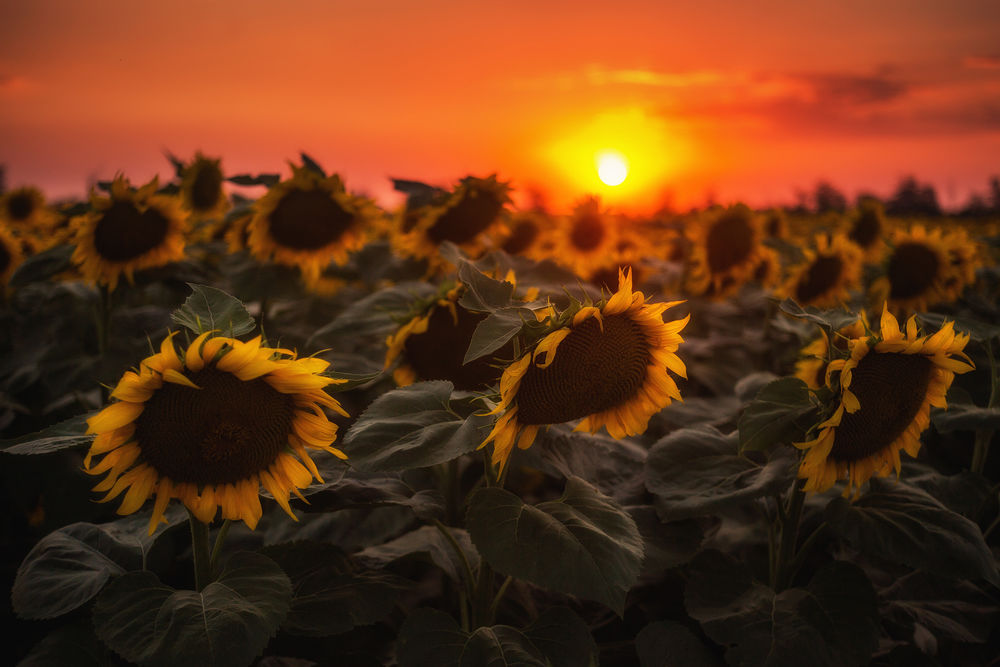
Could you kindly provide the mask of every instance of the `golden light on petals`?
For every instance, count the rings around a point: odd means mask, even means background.
[[[839,480],[847,480],[845,494],[859,493],[862,485],[874,476],[883,477],[901,470],[900,451],[915,457],[920,448],[920,434],[929,424],[930,406],[946,407],[945,395],[956,373],[965,373],[974,367],[963,351],[970,336],[955,333],[950,321],[932,336],[920,336],[914,318],[910,318],[903,332],[887,307],[883,311],[879,332],[869,339],[865,334],[848,342],[849,358],[830,362],[826,375],[828,381],[834,372],[840,372],[836,389],[839,401],[831,417],[819,425],[815,439],[795,445],[804,451],[798,475],[806,480],[804,491],[824,492]]]
[[[675,354],[682,340],[680,333],[688,318],[664,323],[662,316],[664,309],[679,303],[646,305],[642,292],[633,292],[631,271],[620,271],[618,291],[602,304],[579,311],[569,325],[553,331],[504,370],[500,383],[500,402],[494,413],[502,413],[482,446],[493,442],[493,463],[503,470],[515,444],[520,448],[530,447],[540,427],[580,419],[577,429],[595,432],[603,426],[615,439],[644,432],[650,417],[672,401],[680,399],[680,393],[667,370],[684,375],[684,364]]]
[[[116,400],[88,421],[88,433],[97,434],[84,462],[88,473],[108,475],[94,490],[106,492],[103,503],[126,493],[118,512],[126,515],[138,510],[150,497],[156,496],[149,532],[153,533],[171,499],[178,499],[201,520],[209,523],[219,510],[225,519],[242,520],[253,529],[262,514],[257,492],[262,484],[294,519],[287,499],[320,475],[307,450],[322,450],[346,459],[344,454],[331,446],[338,428],[327,419],[320,405],[343,411],[338,402],[322,390],[335,380],[313,374],[326,368],[326,361],[297,359],[293,353],[264,346],[259,336],[248,343],[207,333],[200,335],[179,355],[170,334],[161,344],[160,351],[140,363],[141,372],[127,371],[111,394]],[[255,369],[246,380],[240,376],[247,368]]]

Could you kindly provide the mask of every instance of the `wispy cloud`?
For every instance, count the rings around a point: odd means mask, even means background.
[[[965,57],[962,64],[965,68],[970,69],[1000,70],[1000,55],[973,55]]]

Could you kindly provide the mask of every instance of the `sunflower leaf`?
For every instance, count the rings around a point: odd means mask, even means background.
[[[1000,577],[992,553],[976,523],[949,509],[925,492],[901,482],[891,483],[876,478],[871,480],[871,490],[853,503],[839,497],[830,502],[825,512],[827,522],[839,536],[863,552],[894,562],[963,579],[984,579],[995,584],[1000,583]]]
[[[71,258],[75,247],[68,244],[62,244],[32,255],[19,264],[10,278],[8,283],[9,287],[22,287],[29,284],[44,281],[68,269],[72,266]]]
[[[396,580],[384,575],[352,572],[349,561],[342,551],[333,545],[320,542],[302,541],[267,547],[263,553],[278,563],[291,580],[293,592],[290,610],[282,625],[283,630],[293,635],[319,637],[341,634],[359,626],[375,624],[394,608],[400,588]]]
[[[57,617],[74,610],[91,600],[111,578],[123,574],[128,570],[142,567],[141,553],[139,549],[110,535],[97,525],[86,523],[75,523],[53,532],[41,539],[28,554],[18,569],[11,595],[13,609],[20,617],[37,620]]]
[[[896,580],[887,588],[880,591],[882,616],[901,625],[911,632],[918,624],[929,630],[937,637],[947,637],[959,642],[985,643],[998,622],[995,600],[970,582],[950,580],[928,572],[917,571]]]
[[[449,405],[453,384],[447,381],[431,381],[418,383],[388,392],[377,398],[355,422],[345,436],[342,448],[348,455],[352,466],[363,471],[400,471],[430,466],[449,461],[477,448],[485,438],[492,420],[488,417],[474,414],[463,420]]]
[[[187,283],[193,292],[186,300],[183,305],[171,314],[172,320],[198,334],[216,330],[227,336],[236,337],[250,332],[256,327],[255,322],[240,300],[221,290],[210,286]]]
[[[457,583],[462,583],[465,577],[464,566],[453,547],[437,528],[430,526],[421,527],[383,544],[368,547],[356,554],[355,558],[361,563],[369,567],[380,568],[404,558],[418,558],[431,561]],[[459,528],[448,527],[452,536],[459,545],[472,570],[477,569],[479,564],[479,554],[473,546],[467,532]]]
[[[813,306],[801,307],[794,299],[786,298],[779,306],[781,310],[790,316],[817,324],[827,332],[831,334],[849,324],[855,322],[858,318],[858,314],[841,309],[822,310]]]
[[[72,665],[76,667],[110,667],[115,664],[112,654],[95,635],[88,618],[82,617],[71,623],[58,628],[48,634],[32,648],[29,654],[17,663],[18,667],[50,667],[54,665]]]
[[[543,655],[523,633],[512,627],[503,625],[488,627],[479,627],[468,638],[464,646],[459,664],[460,667],[479,667],[489,665],[500,665],[512,667],[547,667],[548,663]]]
[[[955,331],[969,334],[972,339],[980,342],[984,342],[1000,337],[1000,325],[987,323],[977,319],[958,317],[936,313],[919,313],[917,317],[923,325],[930,325],[939,330],[947,321],[953,321]]]
[[[565,667],[596,666],[598,655],[597,647],[586,623],[575,612],[565,607],[554,607],[544,611],[528,626],[523,631],[524,635],[548,660],[551,667]]]
[[[730,664],[763,665],[810,665],[836,667],[867,664],[878,643],[881,632],[875,592],[866,576],[857,566],[844,562],[834,562],[820,569],[805,588],[794,588],[778,593],[756,581],[739,560],[718,551],[708,550],[699,555],[692,564],[685,594],[685,605],[690,616],[700,622],[702,628],[711,639],[727,647],[725,660]]]
[[[982,407],[971,404],[949,402],[947,411],[936,409],[932,410],[932,421],[937,430],[944,433],[959,430],[974,431],[980,429],[990,429],[995,430],[1000,429],[1000,407]]]
[[[471,338],[468,349],[463,360],[464,365],[498,350],[521,331],[526,322],[532,322],[536,321],[533,313],[530,309],[518,307],[505,307],[496,310],[479,322]]]
[[[304,152],[300,152],[300,157],[305,168],[317,174],[322,177],[326,178],[326,172],[311,156]]]
[[[724,435],[712,426],[696,426],[675,431],[655,443],[649,451],[645,469],[646,487],[655,497],[655,507],[662,521],[670,521],[717,513],[756,498],[781,492],[788,488],[795,478],[794,455],[790,447],[775,448],[765,462],[759,453],[753,458],[737,454],[736,434]]]
[[[292,595],[292,588],[289,578],[274,561],[260,554],[248,552],[236,552],[230,559],[217,580],[209,584],[201,592],[174,589],[162,583],[154,573],[147,571],[130,572],[111,582],[98,597],[93,611],[94,625],[98,637],[126,660],[147,665],[209,664],[219,667],[246,667],[261,653],[289,611]]]
[[[430,298],[435,292],[433,286],[425,282],[404,282],[388,288],[377,291],[351,304],[332,320],[315,331],[309,339],[307,346],[314,347],[325,345],[339,345],[342,337],[349,337],[353,340],[363,338],[384,340],[384,337],[395,330],[409,318],[415,303]]]
[[[493,279],[483,273],[468,261],[460,260],[458,266],[458,274],[460,281],[468,288],[459,300],[459,305],[471,311],[490,312],[510,306],[514,288],[510,282]]]
[[[94,415],[97,411],[92,411],[75,416],[36,432],[11,439],[0,441],[0,450],[9,454],[22,455],[31,455],[46,454],[90,443],[94,436],[85,434],[87,427],[86,420]]]
[[[557,500],[529,506],[514,494],[499,488],[483,488],[474,492],[469,501],[467,524],[472,540],[482,556],[498,571],[553,590],[604,603],[621,615],[624,611],[626,593],[637,581],[643,556],[643,541],[634,521],[619,505],[580,478],[572,477],[567,480],[563,496]]]
[[[818,421],[818,408],[813,404],[807,385],[800,378],[786,377],[772,381],[759,390],[754,398],[745,409],[738,422],[740,451],[753,450],[768,451],[776,446],[785,445],[804,439],[808,429]]]
[[[272,187],[280,182],[281,179],[280,174],[274,174],[266,173],[257,175],[245,174],[241,174],[230,176],[226,180],[234,184],[242,186],[261,186]]]
[[[649,624],[638,633],[635,640],[636,649],[641,667],[716,667],[722,664],[721,660],[688,628],[674,621],[658,621]]]

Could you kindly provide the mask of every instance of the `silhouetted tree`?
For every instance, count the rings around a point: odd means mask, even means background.
[[[830,212],[841,213],[845,212],[847,208],[847,199],[843,193],[830,183],[826,181],[819,181],[815,187],[813,196],[816,213],[826,213]]]
[[[990,186],[989,201],[994,213],[1000,213],[1000,176],[993,176],[990,180]]]
[[[934,187],[929,184],[920,184],[914,176],[906,176],[900,182],[891,198],[886,203],[886,215],[901,217],[940,216],[941,210]]]

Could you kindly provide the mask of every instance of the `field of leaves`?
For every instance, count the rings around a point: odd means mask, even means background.
[[[51,204],[35,189],[0,194],[3,300],[0,309],[0,468],[6,508],[2,540],[9,657],[23,665],[438,666],[996,665],[1000,635],[1000,456],[990,449],[1000,425],[996,355],[1000,329],[1000,211],[974,219],[891,217],[873,200],[842,213],[755,211],[739,206],[627,219],[588,199],[567,215],[513,208],[503,181],[469,177],[449,189],[397,180],[408,201],[399,211],[383,211],[304,155],[290,174],[227,175],[200,154],[165,184],[100,183],[89,201]]]

